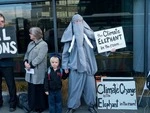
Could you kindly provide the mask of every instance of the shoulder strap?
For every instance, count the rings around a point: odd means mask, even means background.
[[[51,70],[50,66],[48,69],[48,74],[50,74]]]
[[[48,75],[47,73],[48,79],[49,81],[50,79],[51,68],[49,66],[48,71]]]
[[[49,66],[48,71],[48,78],[50,81],[50,77],[51,69]],[[62,77],[63,73],[63,69],[61,67],[60,70],[61,75],[58,76]]]
[[[63,70],[64,69],[60,68],[61,76],[63,75]]]
[[[32,47],[28,53],[30,53],[41,41],[42,43],[42,40],[36,44],[35,45],[33,48]]]

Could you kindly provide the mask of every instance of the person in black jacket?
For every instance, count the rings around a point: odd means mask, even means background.
[[[13,65],[14,67],[13,63],[13,59],[11,58],[1,58],[0,61],[0,107],[4,106],[3,105],[2,89],[2,74],[5,79],[6,83],[7,84],[10,97],[9,102],[9,111],[12,112],[16,110],[17,98],[16,92],[16,88],[15,81],[13,73]],[[0,28],[6,27],[5,26],[5,18],[3,14],[0,14]]]
[[[63,71],[61,67],[60,69],[60,56],[57,54],[55,54],[50,57],[50,62],[51,66],[48,69],[48,71],[45,78],[45,91],[46,95],[48,95],[49,111],[49,113],[62,113],[62,95],[61,93],[62,83],[61,79],[66,79],[67,77],[67,76]]]

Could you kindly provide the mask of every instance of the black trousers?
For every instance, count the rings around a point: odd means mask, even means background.
[[[16,87],[13,73],[13,68],[11,67],[0,67],[0,105],[4,104],[3,103],[2,92],[2,74],[5,79],[8,89],[10,98],[9,101],[10,107],[16,107],[17,101],[16,91]]]
[[[31,110],[36,111],[41,110],[42,111],[46,109],[48,105],[48,100],[44,91],[44,84],[36,84],[28,83],[28,103]]]

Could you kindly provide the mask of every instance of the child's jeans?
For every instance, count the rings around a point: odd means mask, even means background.
[[[62,113],[62,97],[61,90],[55,90],[57,91],[53,90],[50,90],[49,93],[48,97],[49,107],[49,113]]]

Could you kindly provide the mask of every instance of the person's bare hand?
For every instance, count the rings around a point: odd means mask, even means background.
[[[111,52],[115,52],[116,50],[114,47],[111,51]]]
[[[47,91],[44,93],[47,95],[49,95],[49,92]]]
[[[24,66],[25,64],[26,69],[30,69],[30,67],[31,67],[29,63],[25,62]]]
[[[70,72],[69,71],[68,69],[65,69],[65,72],[66,74]]]

